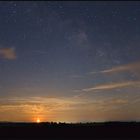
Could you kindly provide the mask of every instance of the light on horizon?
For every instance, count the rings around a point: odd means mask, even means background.
[[[37,118],[36,122],[39,123],[40,123],[40,118]]]

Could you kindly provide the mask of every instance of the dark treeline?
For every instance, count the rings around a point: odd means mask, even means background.
[[[0,139],[21,139],[19,138],[26,139],[52,139],[100,139],[117,139],[115,138],[122,139],[140,139],[140,122],[105,122],[99,123],[95,122],[91,123],[90,122],[84,123],[60,123],[52,122],[32,123],[26,123],[22,122],[18,123],[2,122],[0,124]]]

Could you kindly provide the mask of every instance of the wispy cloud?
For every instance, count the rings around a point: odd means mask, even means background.
[[[123,72],[126,73],[130,72],[131,74],[135,74],[134,75],[139,77],[140,75],[140,61],[136,61],[136,62],[131,63],[118,66],[115,66],[109,69],[108,69],[97,71],[88,72],[82,75],[74,75],[70,77],[75,78],[86,78],[90,76],[90,78],[92,78],[91,75],[102,75],[100,74],[111,75],[112,77],[112,74],[119,74]]]
[[[16,59],[16,53],[14,48],[0,48],[0,57],[4,59],[7,59],[12,60]]]
[[[129,80],[127,80],[122,82],[122,79],[119,83],[119,81],[117,82],[111,83],[113,82],[109,83],[108,81],[108,83],[96,85],[92,87],[80,89],[73,90],[73,92],[78,93],[80,93],[74,96],[75,97],[81,97],[82,95],[86,95],[87,93],[88,92],[93,93],[95,94],[99,92],[97,91],[102,91],[109,90],[125,88],[134,87],[138,87],[139,89],[140,85],[140,81],[138,80],[134,81],[134,80],[127,81]],[[84,75],[82,76],[85,77],[91,75],[97,74],[101,75],[99,74],[120,74],[122,72],[126,72],[126,73],[130,72],[134,74],[139,76],[140,74],[140,61],[136,61],[136,62],[131,63],[119,66],[113,67],[113,68],[100,71],[87,73]]]
[[[20,119],[26,120],[26,116],[28,116],[27,121],[33,121],[33,118],[39,116],[43,122],[44,119],[46,122],[46,115],[47,117],[47,121],[57,121],[56,119],[62,120],[61,119],[62,115],[59,119],[58,113],[59,115],[64,114],[65,114],[63,117],[67,116],[67,112],[71,112],[71,110],[75,111],[80,104],[83,104],[83,100],[73,98],[61,97],[22,97],[8,97],[4,98],[1,98],[0,101],[0,120],[2,120],[6,118],[8,120],[15,120]],[[9,118],[10,115],[16,117],[13,119],[14,118]],[[20,110],[20,114],[18,114],[18,113]],[[17,113],[18,115],[18,119],[17,117]]]
[[[74,92],[82,92],[82,93],[75,96],[76,97],[78,97],[87,93],[87,92],[91,92],[91,91],[95,93],[97,92],[95,91],[106,90],[110,90],[123,88],[126,87],[124,88],[130,87],[134,87],[132,86],[139,87],[140,87],[140,81],[127,81],[125,82],[111,83],[98,85],[93,87],[81,89],[82,90],[74,90]]]
[[[30,114],[33,113],[31,114],[37,113],[41,113],[42,111],[47,112],[67,110],[71,109],[71,107],[69,106],[77,104],[82,103],[82,100],[78,100],[73,98],[73,100],[70,99],[72,98],[65,98],[55,97],[57,98],[53,97],[53,98],[51,97],[47,98],[49,97],[44,98],[46,97],[21,97],[23,98],[18,97],[14,97],[10,98],[11,97],[7,98],[9,97],[5,98],[1,98],[0,101],[0,112],[6,110],[11,110],[13,107],[13,109],[20,108]],[[33,109],[33,108],[35,108],[35,113]],[[38,107],[38,111],[37,109]]]
[[[89,120],[93,121],[93,119],[97,120],[108,116],[111,113],[109,112],[114,113],[119,112],[117,113],[121,114],[128,109],[127,106],[129,107],[131,106],[135,108],[135,106],[139,106],[139,101],[135,102],[137,98],[133,99],[128,97],[128,98],[124,96],[122,97],[109,97],[97,99],[78,98],[74,98],[62,97],[64,98],[57,97],[53,98],[41,97],[12,97],[0,98],[0,120],[15,121],[36,121],[36,117],[40,117],[41,121],[73,121],[77,122],[78,121]],[[138,113],[139,108],[136,108],[136,109]],[[133,109],[129,111],[133,112]],[[18,113],[18,118],[17,116]]]
[[[104,70],[97,72],[91,72],[88,74],[96,74],[100,73],[105,74],[112,74],[126,71],[132,72],[136,72],[140,73],[140,61],[136,61],[138,62],[129,63],[131,64],[126,64],[121,66],[117,66],[110,69]]]

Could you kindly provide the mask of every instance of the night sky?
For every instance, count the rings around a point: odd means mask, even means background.
[[[0,121],[34,121],[38,118],[42,121],[82,122],[93,121],[116,121],[118,120],[129,121],[133,120],[140,121],[140,2],[85,2],[74,2],[54,1],[56,2],[44,1],[38,2],[36,1],[8,2],[1,1],[0,4]]]

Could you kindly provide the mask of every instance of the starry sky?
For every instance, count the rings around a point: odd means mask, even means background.
[[[134,120],[139,122],[140,118],[140,37],[140,3],[138,2],[92,2],[73,1],[69,2],[59,1],[24,1],[17,2],[13,1],[6,2],[2,1],[0,3],[0,121],[36,121],[36,118],[40,118],[41,121],[83,122],[92,121],[115,121],[119,120],[128,121]]]

